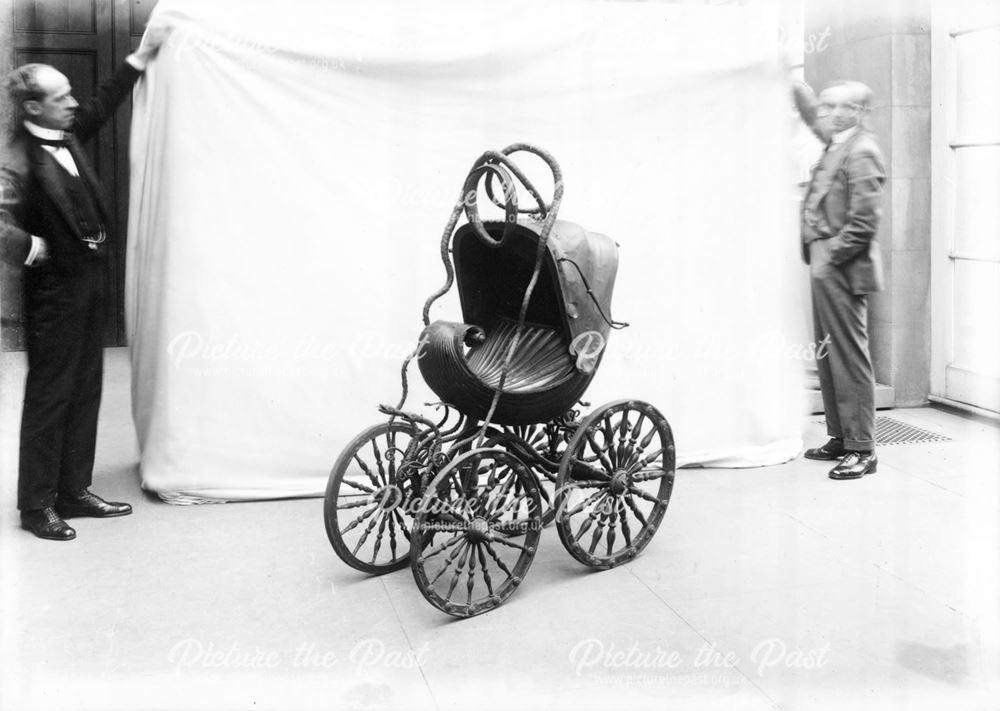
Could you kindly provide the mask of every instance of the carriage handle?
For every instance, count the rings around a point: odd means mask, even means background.
[[[500,246],[510,234],[519,213],[540,214],[542,221],[535,271],[540,268],[545,245],[561,205],[564,188],[561,168],[553,156],[544,150],[526,143],[514,143],[499,151],[486,151],[476,159],[463,184],[462,190],[442,235],[440,246],[440,256],[446,271],[446,282],[426,300],[422,313],[424,327],[430,324],[430,310],[433,304],[450,290],[454,282],[454,270],[449,249],[450,241],[460,216],[464,213],[479,238],[491,246]],[[535,185],[511,159],[510,154],[526,152],[539,156],[549,168],[552,174],[554,190],[551,203],[546,204]],[[482,176],[487,176],[486,187],[491,200],[505,209],[504,229],[499,239],[492,238],[485,229],[479,213],[476,197]],[[537,208],[518,208],[517,190],[511,174],[520,182],[534,199]],[[494,176],[499,179],[503,187],[503,204],[498,203],[492,188]],[[537,278],[537,273],[529,286],[528,297]]]
[[[542,200],[538,191],[531,182],[519,170],[514,173],[536,201],[537,207],[518,209],[522,213],[539,214],[543,219],[553,208],[557,213],[562,194],[562,174],[560,166],[550,154],[543,150],[529,144],[517,143],[509,146],[501,151],[504,156],[508,156],[518,152],[530,152],[540,157],[548,165],[553,177],[554,189],[553,202],[547,204]],[[505,207],[496,198],[493,191],[492,175],[485,185],[486,193],[493,203],[499,207]],[[512,163],[511,168],[517,168]]]
[[[524,142],[511,145],[499,152],[487,151],[479,159],[467,177],[463,190],[464,211],[471,226],[483,241],[493,246],[501,246],[510,231],[509,225],[516,221],[516,214],[533,214],[544,220],[554,221],[561,204],[563,190],[561,169],[553,157],[543,150]],[[533,183],[509,157],[516,152],[528,152],[539,156],[548,166],[552,174],[554,190],[552,202],[547,204]],[[479,184],[485,174],[485,191],[492,203],[505,210],[505,227],[500,239],[495,241],[486,231],[479,215],[477,197]],[[516,187],[505,171],[512,173],[533,198],[536,206],[523,208],[518,206]],[[494,177],[499,177],[503,187],[503,203],[496,196],[494,190]],[[547,229],[543,237],[547,239]]]

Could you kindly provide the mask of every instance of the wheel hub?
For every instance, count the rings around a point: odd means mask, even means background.
[[[477,517],[469,524],[467,532],[467,538],[473,543],[479,543],[489,540],[490,536],[490,531],[488,522],[484,518]]]
[[[612,476],[610,487],[612,494],[619,497],[627,491],[630,483],[628,474],[624,471],[618,469]]]

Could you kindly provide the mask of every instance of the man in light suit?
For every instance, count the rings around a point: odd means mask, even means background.
[[[886,177],[883,158],[873,134],[864,126],[863,117],[871,108],[872,90],[858,82],[834,82],[823,90],[817,101],[805,86],[795,86],[795,100],[801,116],[827,146],[815,168],[802,206],[801,227],[803,257],[810,268],[815,342],[829,338],[828,353],[817,364],[830,441],[805,452],[806,459],[841,460],[828,472],[831,479],[855,479],[876,472],[874,386],[874,375],[868,345],[867,318],[867,294],[883,289],[880,250],[876,239],[881,211],[881,196]]]
[[[167,36],[165,29],[149,28],[140,46],[87,103],[77,104],[67,78],[52,66],[29,63],[8,75],[6,85],[13,104],[22,110],[24,121],[16,129],[0,165],[0,249],[5,259],[27,266],[24,280],[28,368],[21,428],[18,497],[22,528],[48,540],[72,540],[77,534],[63,519],[74,516],[111,517],[132,513],[129,504],[105,501],[88,490],[92,480],[103,369],[104,262],[111,211],[101,183],[79,143],[92,138],[127,96],[143,69]]]

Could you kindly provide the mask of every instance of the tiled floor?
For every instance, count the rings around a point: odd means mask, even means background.
[[[189,507],[171,507],[139,491],[124,352],[109,351],[95,491],[134,503],[135,515],[111,521],[77,520],[78,540],[67,544],[39,541],[18,529],[14,505],[16,438],[22,368],[19,354],[2,354],[0,555],[3,600],[1,709],[401,709],[506,708],[529,709],[835,709],[1000,708],[998,636],[1000,429],[932,409],[895,410],[892,417],[952,437],[952,442],[883,446],[879,473],[856,482],[831,482],[824,464],[803,460],[754,470],[681,470],[666,520],[645,554],[628,566],[595,574],[574,562],[548,528],[526,582],[506,605],[487,615],[458,622],[426,604],[408,572],[367,579],[339,563],[325,537],[320,499]],[[807,442],[824,439],[816,417],[803,419]]]

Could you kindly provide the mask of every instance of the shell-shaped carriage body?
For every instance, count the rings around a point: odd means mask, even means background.
[[[523,297],[535,270],[542,224],[529,218],[508,226],[501,222],[483,222],[484,229],[498,244],[487,242],[468,224],[458,229],[453,238],[452,249],[464,323],[437,320],[423,330],[418,364],[424,379],[441,400],[472,419],[486,419],[506,362],[510,358],[502,393],[490,421],[502,425],[522,425],[549,421],[565,413],[579,400],[591,382],[607,344],[611,321],[611,302],[618,262],[618,247],[611,238],[566,221],[555,221],[545,243],[541,267],[514,350],[510,352],[515,338]]]

